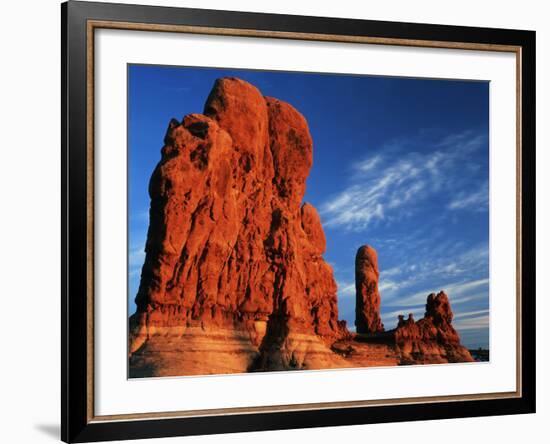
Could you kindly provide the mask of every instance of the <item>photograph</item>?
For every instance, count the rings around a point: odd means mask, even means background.
[[[127,278],[128,318],[119,321],[128,325],[128,378],[142,378],[426,365],[486,365],[490,360],[490,297],[489,80],[423,78],[320,72],[278,71],[128,63],[127,68],[127,187]]]

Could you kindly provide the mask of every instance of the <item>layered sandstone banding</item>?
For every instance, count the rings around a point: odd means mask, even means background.
[[[355,261],[356,308],[356,318],[355,323],[357,333],[379,333],[385,330],[381,321],[380,314],[380,296],[378,288],[379,275],[377,254],[375,249],[368,245],[365,245],[358,249]]]
[[[427,299],[425,317],[415,322],[411,313],[406,321],[403,316],[399,316],[398,326],[395,332],[395,339],[400,352],[402,364],[457,362],[469,362],[474,361],[467,349],[461,345],[459,336],[452,324],[453,315],[448,297],[442,290],[437,295],[433,293],[429,295]]]
[[[253,86],[234,77],[217,80],[206,102],[203,114],[191,114],[169,123],[159,161],[150,180],[150,220],[145,249],[146,255],[136,300],[137,309],[130,319],[129,352],[130,377],[213,374],[271,370],[314,369],[408,363],[427,342],[440,344],[441,360],[460,360],[459,342],[441,297],[430,302],[424,327],[418,322],[410,332],[402,326],[384,334],[379,312],[378,269],[375,249],[363,246],[358,252],[356,264],[358,313],[357,328],[359,333],[378,333],[354,336],[338,318],[337,288],[332,269],[323,258],[327,243],[319,215],[312,205],[303,202],[306,180],[313,161],[312,139],[305,118],[288,103],[264,96]],[[432,324],[436,336],[421,333]]]

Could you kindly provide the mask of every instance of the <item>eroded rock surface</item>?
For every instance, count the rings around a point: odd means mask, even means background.
[[[411,313],[405,321],[404,316],[400,316],[395,334],[395,339],[401,355],[402,364],[457,362],[472,362],[473,360],[468,350],[460,344],[460,337],[452,325],[453,315],[448,297],[443,291],[437,294],[431,293],[427,299],[425,317],[416,322]]]

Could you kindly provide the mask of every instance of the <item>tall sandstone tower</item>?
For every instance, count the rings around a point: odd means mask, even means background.
[[[355,261],[356,306],[356,316],[355,323],[357,333],[364,334],[376,334],[384,331],[384,327],[381,321],[380,314],[380,294],[378,288],[379,274],[377,256],[376,250],[367,244],[358,249]]]

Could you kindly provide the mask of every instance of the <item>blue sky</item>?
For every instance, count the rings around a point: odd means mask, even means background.
[[[129,119],[129,312],[135,312],[134,299],[138,288],[148,221],[149,198],[147,192],[149,178],[159,159],[164,135],[171,117],[182,119],[186,114],[200,112],[216,77],[235,76],[254,84],[262,93],[291,103],[307,118],[314,143],[314,163],[308,178],[305,199],[319,210],[327,240],[325,258],[333,267],[338,286],[340,318],[347,320],[350,328],[354,326],[355,289],[354,284],[354,260],[356,251],[362,244],[371,244],[378,252],[380,272],[381,312],[386,329],[395,328],[398,314],[412,312],[417,320],[422,317],[427,294],[441,290],[448,292],[455,316],[454,324],[466,346],[489,346],[489,266],[488,247],[489,231],[488,200],[489,163],[488,137],[489,113],[489,84],[484,82],[304,73],[129,65]]]

